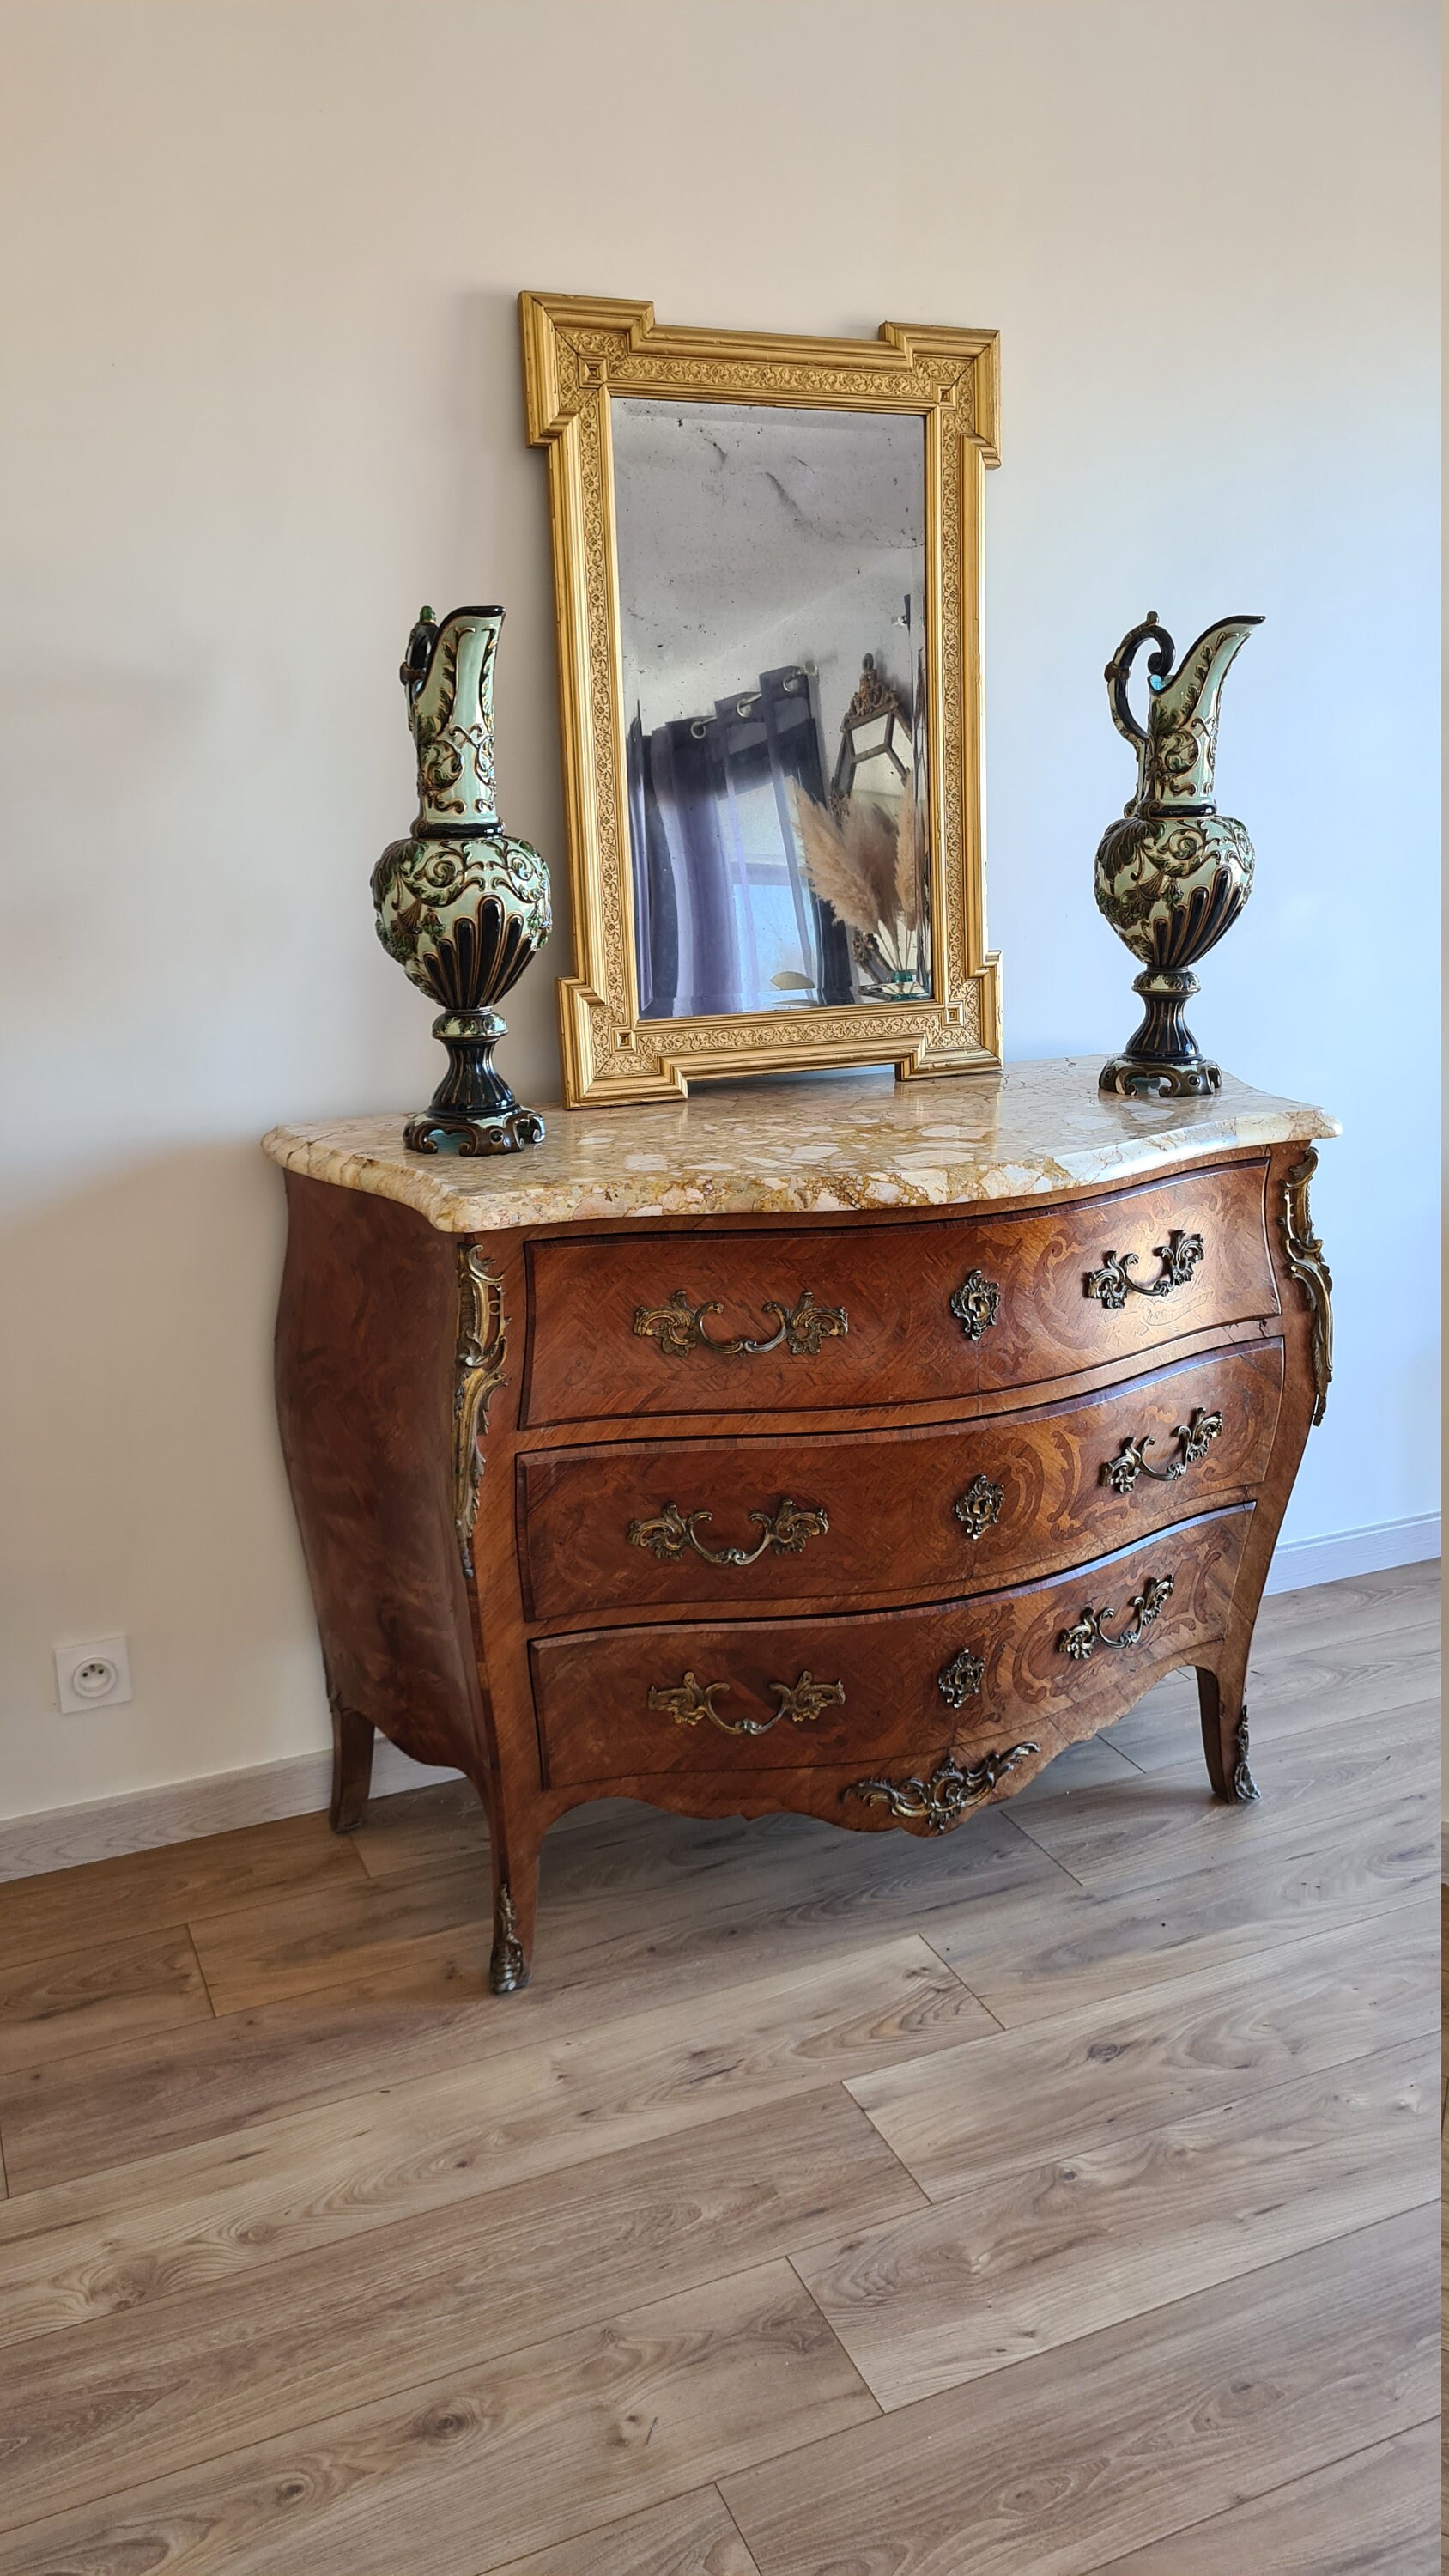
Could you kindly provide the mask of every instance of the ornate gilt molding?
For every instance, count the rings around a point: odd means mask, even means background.
[[[1328,1389],[1332,1379],[1333,1333],[1331,1300],[1332,1282],[1322,1243],[1313,1228],[1309,1203],[1309,1187],[1319,1162],[1316,1150],[1310,1146],[1301,1161],[1287,1174],[1283,1188],[1282,1232],[1288,1268],[1304,1289],[1312,1314],[1310,1346],[1315,1388],[1314,1427],[1324,1419]]]
[[[559,985],[562,1056],[568,1103],[681,1097],[697,1074],[893,1061],[902,1077],[993,1068],[1001,1057],[999,960],[985,951],[979,743],[980,530],[983,468],[997,461],[997,335],[989,332],[883,324],[877,343],[787,338],[660,326],[647,301],[522,295],[520,304],[529,441],[548,448],[576,974]],[[614,397],[659,396],[920,414],[926,431],[931,917],[939,932],[933,999],[913,1004],[815,1009],[664,1023],[640,1020],[629,928],[629,846],[623,775],[610,402]]]
[[[962,1767],[951,1756],[945,1756],[927,1781],[915,1775],[899,1781],[872,1777],[849,1785],[841,1797],[886,1806],[894,1820],[904,1823],[924,1822],[931,1833],[951,1831],[973,1807],[982,1803],[1005,1775],[1040,1748],[1034,1743],[1023,1742],[985,1754],[978,1764]]]
[[[481,1247],[464,1243],[458,1247],[458,1332],[455,1356],[453,1474],[454,1523],[464,1575],[473,1577],[472,1539],[483,1467],[481,1437],[486,1430],[491,1396],[505,1382],[506,1322],[501,1282],[489,1266],[489,1256]]]

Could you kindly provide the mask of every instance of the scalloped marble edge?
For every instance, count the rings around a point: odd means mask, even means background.
[[[1096,1092],[1097,1058],[1008,1066],[1001,1073],[898,1088],[882,1077],[732,1090],[727,1100],[703,1090],[679,1106],[548,1112],[545,1144],[520,1156],[475,1162],[411,1155],[401,1145],[403,1114],[275,1127],[263,1140],[263,1152],[286,1170],[409,1205],[441,1231],[471,1234],[630,1216],[778,1213],[827,1214],[865,1208],[940,1207],[1025,1198],[1154,1174],[1219,1151],[1336,1136],[1340,1123],[1318,1108],[1260,1093],[1226,1076],[1216,1098],[1163,1103],[1108,1100]]]

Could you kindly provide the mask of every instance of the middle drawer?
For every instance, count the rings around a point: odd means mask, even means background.
[[[1030,1580],[1232,1499],[1261,1480],[1272,1446],[1283,1385],[1283,1345],[1277,1339],[1218,1351],[1073,1401],[922,1428],[743,1440],[615,1443],[526,1454],[517,1459],[517,1508],[526,1618],[541,1621],[657,1605],[720,1603],[742,1613],[776,1600],[848,1605],[868,1595],[915,1594],[932,1598]]]

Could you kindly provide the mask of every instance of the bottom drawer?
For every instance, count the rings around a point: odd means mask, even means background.
[[[758,1777],[860,1763],[863,1770],[906,1757],[970,1759],[1016,1751],[1007,1786],[1016,1787],[1065,1745],[1107,1726],[1133,1702],[1152,1675],[1222,1637],[1253,1508],[1243,1505],[1195,1519],[1047,1581],[922,1608],[848,1617],[619,1628],[537,1640],[530,1649],[545,1780],[549,1786],[602,1785],[689,1772]]]

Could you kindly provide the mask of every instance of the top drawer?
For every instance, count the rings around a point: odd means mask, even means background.
[[[1009,1215],[922,1215],[908,1222],[825,1224],[815,1219],[767,1233],[716,1229],[535,1243],[529,1247],[531,1336],[522,1420],[529,1424],[610,1418],[881,1406],[1029,1385],[1120,1359],[1127,1361],[1189,1333],[1279,1312],[1263,1222],[1264,1163],[1256,1160]]]

